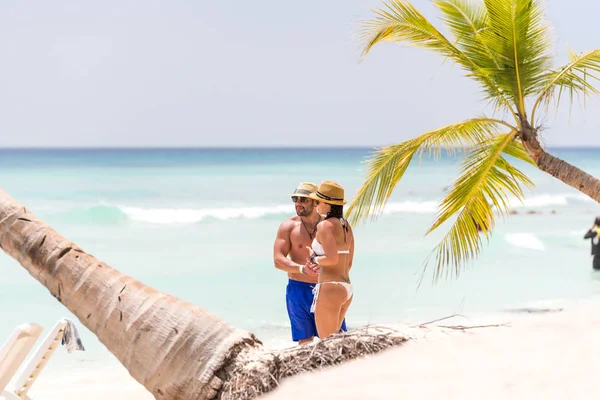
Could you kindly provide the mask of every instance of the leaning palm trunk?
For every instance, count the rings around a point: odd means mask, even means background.
[[[538,134],[536,130],[531,128],[526,120],[522,120],[522,130],[519,135],[525,149],[538,168],[588,196],[596,201],[600,202],[600,180],[561,159],[550,154],[544,150],[538,140]]]
[[[244,351],[259,346],[259,341],[250,333],[233,328],[203,309],[153,289],[109,267],[64,238],[28,211],[0,188],[0,248],[17,260],[89,329],[96,334],[99,339],[118,359],[136,380],[142,384],[158,399],[201,399],[214,397],[220,390],[223,365],[234,363],[235,356]]]

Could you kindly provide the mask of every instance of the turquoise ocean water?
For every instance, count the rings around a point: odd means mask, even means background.
[[[298,149],[0,150],[0,186],[70,240],[118,270],[156,288],[206,308],[236,326],[253,331],[270,346],[290,341],[285,303],[286,275],[272,266],[272,246],[279,223],[295,213],[289,195],[300,181],[335,180],[345,186],[350,200],[365,178],[364,161],[372,149]],[[589,243],[581,238],[600,210],[596,203],[562,183],[530,167],[524,167],[536,184],[524,204],[514,203],[515,214],[499,220],[490,243],[485,245],[480,259],[458,278],[432,284],[430,273],[418,289],[423,263],[446,228],[429,236],[424,234],[434,219],[436,207],[457,172],[457,162],[449,157],[435,163],[426,159],[411,166],[393,196],[384,214],[379,219],[355,227],[356,255],[351,277],[356,295],[348,315],[349,329],[370,323],[422,322],[447,315],[461,307],[462,314],[490,313],[507,309],[581,299],[600,293],[600,274],[592,272]],[[15,325],[30,321],[50,327],[60,317],[75,318],[18,264],[3,253],[0,259],[0,310],[0,338],[7,337]],[[555,154],[599,177],[600,173],[600,149],[553,149]],[[75,359],[101,363],[108,354],[90,332],[80,325],[87,351]]]

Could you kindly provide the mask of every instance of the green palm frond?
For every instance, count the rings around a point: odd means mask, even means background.
[[[479,143],[488,139],[498,132],[501,126],[513,127],[503,121],[487,118],[476,118],[443,127],[426,133],[410,140],[394,145],[384,147],[376,151],[375,155],[368,161],[368,170],[367,179],[348,208],[347,215],[352,222],[357,222],[368,216],[374,217],[380,213],[391,195],[395,187],[402,177],[416,153],[420,155],[427,152],[436,159],[443,149],[451,154],[458,150],[464,151],[465,148],[474,146]]]
[[[385,8],[373,11],[378,17],[374,20],[364,22],[361,33],[363,45],[363,55],[367,54],[375,44],[384,41],[404,42],[415,46],[428,48],[437,52],[460,63],[469,63],[461,52],[420,13],[410,3],[400,0],[390,0],[389,3],[384,3]]]
[[[583,94],[584,98],[591,94],[596,94],[600,93],[591,81],[597,84],[600,79],[598,73],[600,73],[600,50],[594,50],[589,52],[581,54],[577,54],[570,52],[569,63],[561,68],[547,72],[543,79],[543,86],[539,96],[534,104],[532,114],[532,126],[535,122],[535,114],[539,106],[543,105],[547,108],[558,92],[557,107],[563,90],[567,90],[570,95],[570,102],[572,103],[574,94]]]
[[[514,101],[520,114],[525,116],[525,97],[538,92],[542,83],[544,75],[551,66],[551,56],[550,52],[551,44],[548,27],[543,19],[543,10],[538,0],[484,0],[489,20],[489,28],[482,32],[483,39],[487,46],[492,50],[500,64],[499,68],[492,72],[501,91],[509,93]]]
[[[373,10],[377,16],[374,20],[363,22],[360,34],[364,56],[377,44],[384,41],[405,43],[418,47],[424,47],[452,60],[461,66],[467,72],[467,76],[471,77],[479,82],[486,94],[488,100],[494,102],[496,108],[505,107],[514,115],[512,105],[492,77],[492,73],[498,69],[489,70],[485,63],[482,67],[477,63],[481,60],[471,58],[455,46],[441,33],[413,6],[409,2],[401,0],[388,0],[383,9]]]
[[[477,64],[480,68],[491,70],[501,67],[494,53],[485,42],[483,37],[483,33],[488,27],[488,20],[487,11],[483,4],[465,0],[435,0],[434,4],[439,8],[442,13],[442,19],[455,37],[455,46]],[[493,74],[489,77],[493,80]]]
[[[451,228],[431,254],[435,254],[436,264],[434,279],[439,279],[445,270],[447,276],[452,270],[456,277],[460,272],[460,267],[479,255],[482,242],[482,235],[488,238],[494,225],[494,208],[503,214],[509,210],[509,194],[522,201],[523,197],[522,185],[533,187],[531,180],[506,160],[501,154],[504,153],[521,158],[522,148],[518,142],[514,140],[515,131],[507,134],[502,134],[483,141],[469,151],[461,168],[462,173],[440,205],[440,211],[437,219],[427,233],[431,232],[457,213],[457,217]],[[450,271],[446,267],[453,267]]]

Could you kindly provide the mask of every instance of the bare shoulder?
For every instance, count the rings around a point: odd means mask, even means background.
[[[296,216],[282,222],[279,227],[279,231],[282,232],[290,232],[297,224],[300,218]]]
[[[317,231],[320,232],[327,231],[331,230],[335,228],[335,225],[332,219],[327,219],[323,220],[317,224]]]

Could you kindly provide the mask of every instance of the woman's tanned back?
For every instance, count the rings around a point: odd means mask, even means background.
[[[349,254],[338,254],[338,260],[336,264],[320,270],[319,282],[337,281],[350,282],[349,273],[352,263],[354,252],[354,238],[352,230],[346,220],[344,220],[345,228],[342,225],[341,221],[336,218],[330,218],[325,221],[321,222],[321,224],[331,224],[338,251],[345,250],[350,250]],[[321,241],[319,235],[319,231],[317,231],[317,240]],[[346,231],[344,238],[344,230]]]

